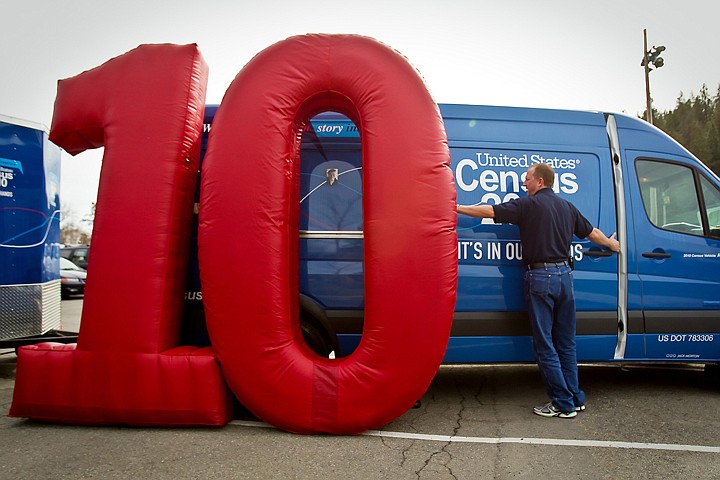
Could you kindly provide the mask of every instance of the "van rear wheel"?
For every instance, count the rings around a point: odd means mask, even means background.
[[[322,357],[327,358],[333,353],[339,357],[337,338],[329,332],[320,324],[311,317],[305,315],[301,315],[301,328],[304,340],[313,352]]]
[[[706,379],[713,384],[720,385],[720,364],[714,363],[705,364],[704,371]]]

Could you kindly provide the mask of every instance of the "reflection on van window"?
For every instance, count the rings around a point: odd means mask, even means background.
[[[636,168],[645,211],[652,224],[662,229],[695,235],[703,235],[702,219],[692,169],[680,165],[654,161],[643,160],[636,163]]]
[[[316,164],[312,163],[312,159],[305,159],[311,156],[310,152],[305,153],[301,167],[300,229],[312,231],[362,231],[362,169],[348,162],[338,160],[320,161]]]
[[[720,238],[720,190],[705,177],[701,177],[701,185],[710,232],[710,236]]]

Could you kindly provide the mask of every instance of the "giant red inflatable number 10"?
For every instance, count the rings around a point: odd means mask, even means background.
[[[373,39],[348,35],[309,35],[287,39],[258,54],[233,81],[215,117],[202,173],[199,245],[202,289],[212,348],[177,347],[184,275],[207,72],[196,46],[146,45],[60,84],[50,139],[72,153],[105,144],[86,296],[78,347],[47,344],[21,349],[11,415],[63,422],[151,425],[225,424],[231,415],[225,381],[241,402],[262,419],[292,432],[350,434],[385,424],[403,413],[426,390],[445,352],[454,305],[456,278],[455,192],[442,118],[418,74],[402,56]],[[365,274],[365,322],[361,344],[351,356],[334,361],[318,357],[303,343],[298,320],[298,266],[297,255],[299,136],[303,124],[316,114],[328,110],[344,113],[358,125],[362,137]],[[131,265],[142,265],[140,279]]]

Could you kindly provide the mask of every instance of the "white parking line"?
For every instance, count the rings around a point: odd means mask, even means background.
[[[453,436],[443,435],[419,434],[403,432],[384,431],[370,430],[361,435],[369,436],[427,441],[465,443],[502,444],[502,443],[540,445],[590,447],[658,450],[709,453],[720,453],[720,447],[697,445],[667,444],[659,443],[633,442],[590,440],[553,439],[544,438],[484,437]],[[230,425],[259,428],[276,428],[266,423],[250,421],[235,421],[228,422]]]

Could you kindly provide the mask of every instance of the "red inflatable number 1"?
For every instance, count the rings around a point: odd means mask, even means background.
[[[80,75],[59,83],[50,139],[72,154],[105,145],[98,195],[89,272],[78,345],[41,344],[20,349],[13,402],[10,415],[61,422],[84,423],[124,423],[136,425],[222,425],[230,419],[231,402],[212,348],[178,347],[184,280],[188,257],[193,198],[195,189],[208,69],[196,46],[145,45]]]

